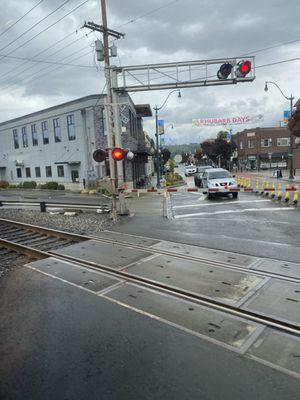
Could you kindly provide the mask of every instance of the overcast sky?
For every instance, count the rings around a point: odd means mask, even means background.
[[[247,2],[232,0],[178,0],[107,0],[109,26],[126,34],[126,38],[116,42],[119,56],[111,60],[112,64],[121,65],[208,59],[209,58],[234,57],[243,54],[256,55],[256,66],[272,62],[300,57],[300,34],[299,30],[300,12],[299,0],[254,0]],[[84,0],[0,0],[1,7],[0,24],[0,120],[2,121],[82,96],[102,92],[104,83],[103,71],[97,67],[92,46],[98,34],[80,28],[85,20],[101,23],[100,0],[89,0],[83,5]],[[192,118],[230,117],[248,114],[264,114],[264,121],[260,126],[278,126],[285,109],[289,109],[288,101],[284,99],[276,87],[271,86],[266,94],[263,89],[266,80],[276,81],[288,97],[292,93],[297,100],[300,96],[300,60],[257,69],[255,82],[219,87],[184,89],[180,100],[174,93],[160,114],[167,125],[173,124],[174,128],[168,128],[165,136],[168,143],[185,143],[202,141],[208,137],[214,137],[221,127],[201,128],[192,126]],[[169,91],[136,92],[132,97],[135,103],[149,103],[152,107],[162,105]],[[38,63],[9,57],[28,58],[56,63],[70,63],[78,66]],[[154,131],[154,118],[145,120],[145,128],[151,135]],[[232,126],[234,132],[241,129],[254,127],[258,124]],[[49,27],[68,13],[70,14],[52,27]],[[14,23],[28,12],[27,16]],[[259,51],[267,47],[274,47],[267,50]],[[55,11],[64,2],[63,7]]]

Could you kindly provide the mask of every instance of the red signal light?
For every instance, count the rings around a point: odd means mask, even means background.
[[[119,161],[123,160],[126,154],[124,150],[120,148],[114,148],[111,153],[112,157],[115,161]]]
[[[250,73],[251,69],[252,66],[251,61],[247,60],[248,61],[241,61],[238,65],[237,72],[237,76],[240,77],[244,77],[248,74]]]

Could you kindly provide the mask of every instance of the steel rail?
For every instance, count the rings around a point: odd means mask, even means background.
[[[119,270],[103,265],[83,260],[78,261],[75,257],[64,255],[58,255],[50,251],[43,251],[39,250],[3,239],[0,239],[0,244],[19,252],[41,259],[49,257],[55,258],[65,262],[71,262],[77,266],[91,269],[102,272],[112,277],[124,280],[127,282],[134,283],[147,288],[157,290],[185,300],[223,312],[263,325],[291,334],[300,336],[300,326],[296,323],[282,321],[271,316],[264,315],[253,311],[242,309],[230,304],[195,293],[146,278],[131,274],[125,271]]]
[[[14,205],[27,207],[25,206],[39,207],[42,203],[46,203],[47,208],[48,207],[62,208],[73,209],[91,209],[93,210],[103,208],[107,208],[107,206],[101,205],[79,204],[60,203],[54,202],[49,202],[44,200],[31,202],[32,201],[22,201],[4,200],[6,201],[1,200],[0,203],[3,206],[14,206]]]
[[[157,249],[149,246],[138,245],[109,238],[104,238],[92,235],[80,235],[50,228],[47,228],[29,224],[0,218],[0,223],[6,223],[22,227],[26,229],[36,231],[50,235],[60,237],[67,239],[71,239],[78,242],[83,241],[92,240],[105,243],[112,244],[132,249],[140,250],[157,254],[176,258],[187,261],[205,263],[209,265],[235,271],[237,271],[255,275],[268,278],[272,278],[300,284],[300,278],[290,277],[286,275],[252,269],[232,263],[228,263],[220,261],[215,261],[202,257],[197,257],[183,254],[179,254],[171,251]],[[275,261],[286,262],[283,260],[279,260],[274,259]],[[238,255],[240,253],[234,253]]]

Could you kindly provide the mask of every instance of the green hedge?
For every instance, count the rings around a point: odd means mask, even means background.
[[[37,183],[34,181],[25,181],[24,183],[23,181],[22,188],[27,189],[35,189],[37,187]]]

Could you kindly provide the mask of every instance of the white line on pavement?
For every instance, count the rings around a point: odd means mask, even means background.
[[[211,212],[205,212],[189,214],[177,215],[174,216],[175,219],[187,218],[192,217],[206,215],[215,215],[222,214],[237,213],[256,212],[261,211],[259,212],[266,211],[281,211],[296,210],[293,208],[282,208],[284,207],[275,208],[269,207],[271,208],[263,208],[257,209],[259,208],[254,208],[235,210],[227,210]]]
[[[185,205],[173,206],[173,209],[191,207],[198,207],[209,206],[222,205],[227,204],[225,205],[232,204],[232,203],[228,201],[224,202],[220,202],[218,203],[212,202],[214,203],[196,204],[189,204]],[[246,200],[236,201],[235,204],[246,203],[265,202],[270,202],[270,200],[268,199],[263,199],[261,200]]]

